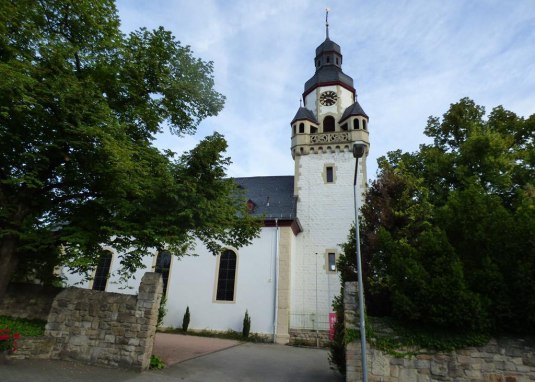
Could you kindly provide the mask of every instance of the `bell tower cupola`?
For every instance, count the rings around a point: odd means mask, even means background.
[[[361,141],[369,145],[368,130],[368,117],[358,102],[354,85],[353,79],[342,71],[342,64],[343,58],[340,46],[329,38],[328,9],[326,15],[326,38],[316,49],[314,61],[315,73],[305,84],[302,99],[304,103],[299,109],[291,123],[292,139],[291,153],[294,160],[297,155],[304,155],[327,151],[346,150],[351,151],[354,142]]]

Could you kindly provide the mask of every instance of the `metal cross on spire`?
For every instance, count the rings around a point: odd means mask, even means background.
[[[326,14],[326,39],[329,39],[329,29],[328,18],[328,14],[330,9],[327,7],[325,8]]]

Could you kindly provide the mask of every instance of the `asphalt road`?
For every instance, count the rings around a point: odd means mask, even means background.
[[[341,382],[345,379],[329,367],[327,350],[300,348],[271,344],[259,344],[245,343],[240,345],[221,350],[176,364],[162,370],[139,372],[127,370],[98,367],[62,361],[34,360],[15,360],[5,365],[0,365],[0,382],[65,382],[69,381],[84,382],[123,382],[127,381],[144,382],[169,382],[173,381],[202,382],[206,381],[225,382],[245,381],[294,382],[304,381],[327,382]]]

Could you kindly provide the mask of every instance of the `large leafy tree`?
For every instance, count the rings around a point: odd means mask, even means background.
[[[170,152],[160,152],[153,144],[154,137],[166,125],[177,135],[194,132],[201,119],[217,114],[222,108],[225,98],[215,91],[211,64],[194,58],[189,48],[180,45],[171,34],[162,28],[151,31],[141,29],[128,35],[121,34],[116,9],[113,0],[0,0],[0,297],[13,274],[41,270],[39,277],[46,278],[56,264],[64,264],[85,272],[96,264],[103,244],[120,252],[123,269],[127,274],[141,265],[141,258],[149,248],[165,248],[177,255],[184,254],[197,236],[215,253],[221,244],[241,246],[249,242],[257,233],[232,180],[225,178],[225,169],[230,160],[224,156],[226,143],[221,135],[215,134],[204,139],[196,148],[178,157]]]
[[[525,119],[496,106],[486,118],[484,108],[466,98],[452,105],[442,118],[430,117],[425,133],[434,140],[432,144],[422,145],[416,153],[392,152],[379,160],[378,176],[369,189],[362,212],[362,247],[367,305],[370,314],[391,314],[405,321],[462,329],[535,332],[535,171],[535,115]],[[341,262],[343,279],[354,278],[354,261],[350,255]],[[355,247],[347,243],[348,254]]]

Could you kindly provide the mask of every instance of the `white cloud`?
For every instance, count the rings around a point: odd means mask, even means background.
[[[428,115],[441,116],[453,102],[467,95],[489,109],[500,104],[518,114],[526,116],[535,113],[535,48],[535,6],[532,0],[518,0],[506,5],[498,0],[433,2],[425,0],[399,1],[378,0],[373,2],[331,0],[330,37],[341,46],[344,57],[343,71],[354,78],[361,105],[370,117],[371,154],[368,173],[372,178],[376,172],[375,159],[390,150],[414,151],[427,139],[423,134]],[[290,154],[290,122],[298,107],[304,83],[313,75],[315,49],[325,37],[323,4],[302,0],[270,1],[166,0],[122,0],[117,3],[125,32],[144,26],[152,28],[162,25],[173,32],[184,45],[191,45],[195,55],[205,60],[214,60],[216,88],[228,97],[226,107],[219,116],[204,121],[195,137],[178,138],[166,135],[158,140],[158,145],[179,151],[193,147],[198,140],[214,131],[223,132],[229,143],[229,153],[233,161],[228,173],[233,176],[293,174],[293,161]]]

